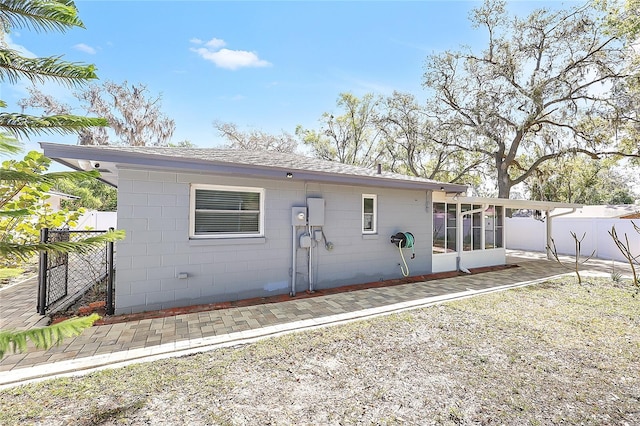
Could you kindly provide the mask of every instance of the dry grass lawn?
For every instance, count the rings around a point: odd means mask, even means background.
[[[630,284],[623,287],[604,279],[577,286],[571,278],[562,281],[482,296],[380,318],[269,339],[251,345],[103,371],[86,376],[53,380],[0,391],[0,424],[95,425],[179,424],[200,425],[280,425],[421,424],[469,425],[476,424],[539,425],[561,424],[610,425],[640,424],[640,297],[634,297]]]

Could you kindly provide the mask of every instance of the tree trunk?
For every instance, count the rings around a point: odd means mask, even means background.
[[[508,166],[502,158],[496,158],[496,163],[498,191],[498,198],[509,198],[511,188],[512,184],[511,180],[508,174]]]
[[[510,194],[511,185],[502,178],[499,178],[498,183],[498,197],[501,198],[509,198]]]

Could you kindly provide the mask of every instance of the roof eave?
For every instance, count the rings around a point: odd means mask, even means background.
[[[463,185],[435,182],[429,182],[395,179],[382,176],[365,176],[293,169],[281,167],[272,167],[221,162],[194,158],[176,157],[169,157],[164,155],[146,154],[100,149],[92,147],[64,145],[42,142],[40,144],[46,156],[68,166],[70,165],[69,159],[113,163],[119,165],[134,167],[139,166],[167,170],[181,170],[205,172],[215,174],[240,175],[264,178],[293,180],[340,184],[402,189],[414,189],[440,191],[455,193],[464,193],[467,188]],[[292,177],[288,178],[286,173],[291,173]]]

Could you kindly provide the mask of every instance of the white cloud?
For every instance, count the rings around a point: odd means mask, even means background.
[[[73,48],[77,50],[85,53],[92,54],[92,55],[96,53],[96,50],[92,47],[83,43],[80,43],[73,46]]]
[[[205,47],[191,48],[190,50],[196,53],[204,59],[213,63],[218,67],[233,70],[248,67],[266,67],[272,65],[267,61],[259,58],[255,52],[239,50],[222,49],[226,44],[225,40],[214,38],[205,43]],[[192,39],[191,42],[195,44],[202,44],[201,39]]]
[[[191,43],[199,45],[203,43],[203,41],[201,39],[197,38],[194,38],[190,39],[190,41]]]
[[[214,63],[219,67],[233,70],[245,67],[261,67],[270,66],[269,62],[262,60],[253,52],[236,50],[222,49],[218,51],[212,51],[202,48],[196,51],[205,59]]]
[[[226,42],[225,41],[221,39],[213,38],[204,45],[214,50],[216,50],[226,46]]]

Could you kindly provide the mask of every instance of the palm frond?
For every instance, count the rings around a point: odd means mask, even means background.
[[[21,259],[26,259],[42,251],[57,253],[76,253],[83,254],[90,253],[98,245],[108,242],[120,240],[126,236],[124,230],[114,230],[99,235],[86,238],[82,240],[73,242],[69,241],[50,243],[17,244],[13,243],[0,242],[0,255],[5,256],[14,256]]]
[[[22,149],[22,147],[18,140],[10,134],[6,133],[0,133],[0,154],[14,154],[19,153]]]
[[[53,30],[62,32],[73,27],[79,27],[84,28],[84,25],[79,18],[77,9],[73,1],[67,0],[3,0],[0,4],[0,15],[8,23],[10,27],[48,31]]]
[[[95,313],[89,316],[72,318],[50,326],[22,331],[0,331],[0,359],[10,350],[15,353],[24,351],[27,347],[27,342],[31,340],[38,349],[47,349],[60,343],[63,339],[73,337],[79,335],[87,328],[91,327],[101,317]]]
[[[17,137],[28,137],[44,133],[47,134],[59,134],[64,135],[77,133],[78,130],[90,127],[97,127],[108,126],[107,120],[102,118],[88,117],[69,115],[60,115],[37,117],[24,114],[12,113],[0,113],[0,128],[3,128]]]
[[[96,71],[95,65],[63,61],[60,56],[47,57],[43,58],[26,58],[20,55],[17,51],[9,49],[0,49],[0,81],[8,80],[9,83],[14,84],[25,77],[34,82],[44,83],[48,80],[53,80],[71,87],[77,87],[89,80],[97,79]]]
[[[101,173],[97,170],[90,170],[88,171],[79,171],[57,172],[52,172],[42,175],[46,180],[51,182],[65,179],[77,182],[81,182],[88,179],[99,178]]]
[[[63,179],[75,181],[82,181],[93,178],[97,178],[101,175],[97,170],[83,171],[55,172],[48,173],[41,175],[24,171],[0,169],[0,182],[11,182],[38,183],[54,184],[55,182]]]
[[[5,209],[0,209],[0,217],[20,218],[29,215],[29,210],[27,209],[7,210]]]
[[[65,253],[72,252],[82,254],[88,253],[95,248],[95,244],[88,243],[84,241],[78,242],[66,242],[44,243],[21,244],[0,242],[0,255],[5,256],[12,256],[24,260],[28,259],[41,251],[45,251],[55,253]]]

